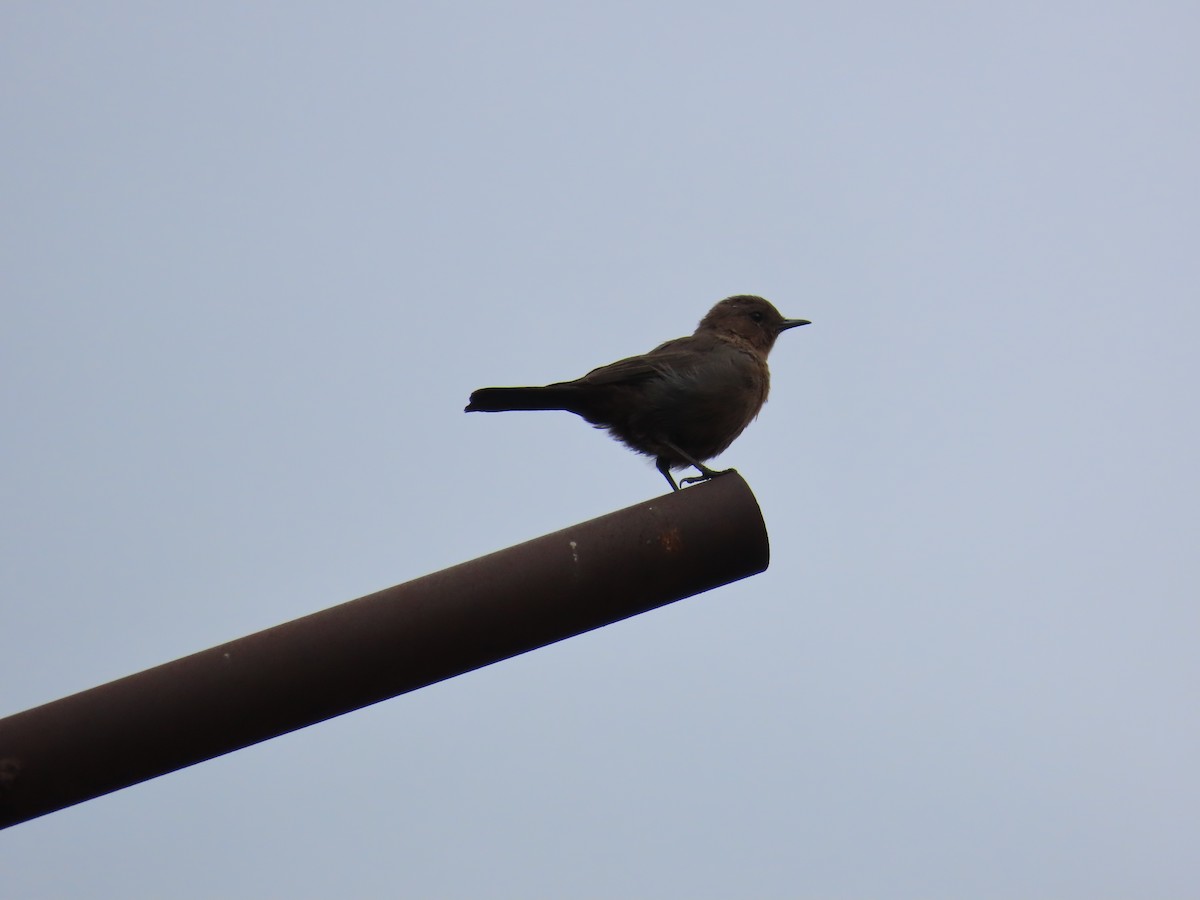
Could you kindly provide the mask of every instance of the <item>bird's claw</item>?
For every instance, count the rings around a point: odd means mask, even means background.
[[[709,480],[715,477],[733,472],[733,468],[722,470],[712,470],[705,467],[699,467],[701,475],[678,479],[681,485],[697,483]]]

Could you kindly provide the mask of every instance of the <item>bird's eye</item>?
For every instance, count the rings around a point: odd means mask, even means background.
[[[761,322],[764,318],[764,314],[760,311],[754,311],[750,313],[751,319],[756,322]]]

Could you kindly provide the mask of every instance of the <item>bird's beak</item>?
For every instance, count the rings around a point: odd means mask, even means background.
[[[781,332],[788,329],[804,325],[811,324],[811,320],[799,319],[786,319],[779,325],[779,331]]]

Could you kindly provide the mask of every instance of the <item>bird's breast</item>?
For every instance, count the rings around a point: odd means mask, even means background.
[[[769,386],[769,374],[764,363],[754,355],[731,349],[721,348],[689,367],[672,369],[645,386],[645,408],[647,415],[641,427],[648,433],[653,433],[698,459],[708,459],[725,450],[756,416],[765,401]]]

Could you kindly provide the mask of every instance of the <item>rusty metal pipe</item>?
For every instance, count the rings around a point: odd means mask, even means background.
[[[763,571],[768,565],[767,534],[757,503],[742,477],[733,473],[678,491],[70,696],[0,720],[0,828],[12,825],[451,677]]]

